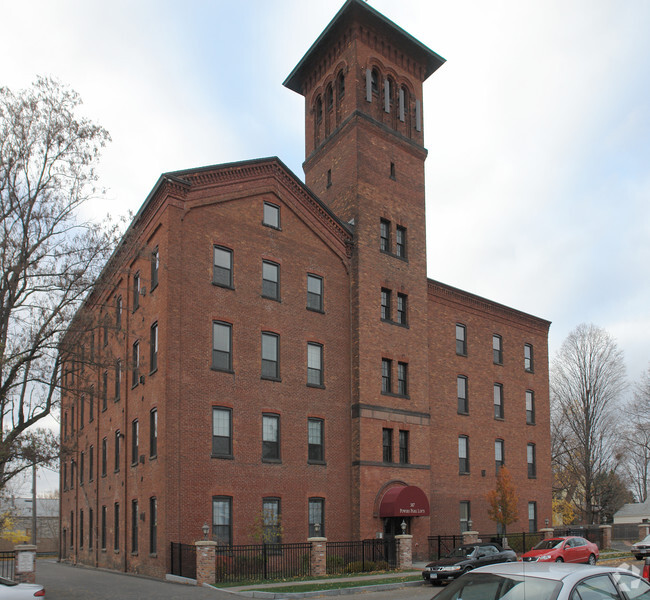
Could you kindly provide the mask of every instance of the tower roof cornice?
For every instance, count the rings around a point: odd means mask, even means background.
[[[423,82],[444,63],[444,59],[362,0],[347,0],[332,20],[292,71],[283,83],[285,87],[304,95],[303,85],[314,64],[320,60],[325,52],[332,48],[335,42],[345,31],[355,24],[366,27],[393,39],[396,45],[400,45],[411,57],[422,65],[421,78]]]

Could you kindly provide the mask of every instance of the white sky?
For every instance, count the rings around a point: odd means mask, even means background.
[[[629,379],[635,382],[650,363],[650,4],[645,0],[399,0],[370,0],[370,4],[448,61],[425,84],[424,118],[427,165],[428,276],[552,321],[550,347],[552,357],[570,330],[583,321],[608,329],[625,352]],[[85,113],[110,131],[113,141],[102,157],[101,175],[108,197],[94,207],[100,214],[136,212],[162,172],[276,155],[303,179],[304,134],[302,97],[282,87],[282,82],[341,6],[344,0],[114,0],[103,2],[91,0],[0,0],[0,84],[16,89],[28,86],[37,74],[55,76],[82,94]]]

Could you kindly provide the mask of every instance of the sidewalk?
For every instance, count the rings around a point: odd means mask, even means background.
[[[244,586],[217,588],[220,592],[231,593],[239,596],[255,598],[277,599],[300,598],[329,595],[341,595],[358,592],[360,588],[366,591],[388,590],[397,588],[423,584],[423,580],[408,582],[385,583],[374,585],[368,585],[367,582],[375,580],[382,580],[420,574],[423,567],[426,563],[418,563],[413,565],[413,569],[398,572],[370,575],[359,574],[346,577],[328,578],[295,582],[288,582],[249,584]],[[320,590],[290,593],[285,592],[277,593],[272,590],[276,588],[290,586],[326,584],[335,582],[359,582],[360,586],[328,590]]]

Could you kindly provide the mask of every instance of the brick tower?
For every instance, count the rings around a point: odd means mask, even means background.
[[[430,415],[428,385],[428,343],[424,162],[428,153],[423,146],[422,85],[444,60],[361,0],[348,0],[283,84],[305,97],[306,184],[343,220],[354,227],[354,248],[350,278],[352,361],[351,399],[353,488],[352,493],[352,534],[363,538],[373,537],[379,532],[398,533],[402,518],[380,518],[380,504],[387,489],[396,486],[415,486],[428,492],[430,484]],[[427,518],[406,520],[410,531],[427,535]]]

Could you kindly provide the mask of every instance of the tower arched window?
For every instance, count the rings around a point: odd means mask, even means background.
[[[327,85],[325,98],[326,96],[326,109],[328,112],[332,110],[334,105],[333,88],[331,84]]]
[[[406,122],[408,116],[409,98],[409,94],[407,89],[405,86],[401,86],[399,93],[399,118],[402,122]]]
[[[345,80],[343,71],[339,71],[337,78],[337,98],[339,101],[344,97],[345,93]]]
[[[379,74],[376,68],[373,68],[371,72],[371,91],[374,95],[379,93],[378,81],[379,83]]]
[[[320,96],[319,96],[316,101],[316,123],[319,124],[322,122],[323,112],[322,100]]]

